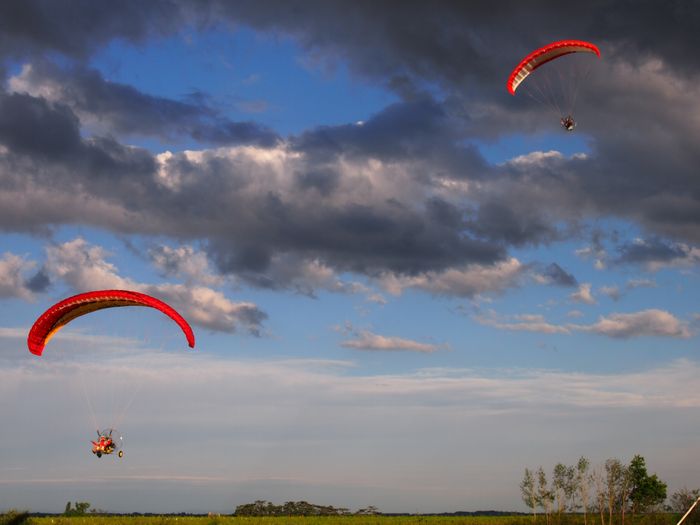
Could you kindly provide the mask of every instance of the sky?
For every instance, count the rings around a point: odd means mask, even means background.
[[[239,1],[26,1],[0,3],[0,507],[60,513],[69,499],[114,512],[228,512],[255,500],[303,500],[355,510],[372,504],[385,512],[526,510],[518,487],[525,469],[574,463],[583,455],[598,469],[608,457],[628,461],[639,453],[672,491],[700,486],[700,396],[697,392],[700,268],[700,61],[700,6],[693,2],[499,2]],[[131,289],[152,295],[175,307],[192,325],[198,343],[191,351],[175,323],[153,309],[112,308],[76,319],[53,338],[40,358],[28,353],[25,336],[38,316],[54,303],[73,294],[100,289]],[[533,49],[564,38],[594,42],[602,55],[565,56],[536,70],[511,97],[505,83],[512,69]],[[556,72],[576,82],[575,131],[562,130],[557,112],[531,98],[536,81]],[[89,441],[99,428],[116,427],[123,436],[124,458],[92,456]],[[552,80],[552,94],[567,94]]]

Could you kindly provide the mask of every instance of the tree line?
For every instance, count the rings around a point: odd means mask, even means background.
[[[239,516],[327,516],[346,515],[353,514],[346,508],[320,505],[309,503],[305,501],[289,501],[280,505],[276,505],[268,501],[262,500],[258,500],[252,503],[244,504],[236,506],[234,515]],[[378,508],[372,506],[353,512],[357,515],[366,515],[379,514]]]
[[[628,517],[661,510],[679,512],[685,512],[700,494],[698,490],[683,489],[670,497],[670,506],[662,506],[667,497],[667,484],[658,478],[656,474],[648,475],[645,460],[641,455],[635,455],[627,465],[614,457],[594,469],[587,458],[581,457],[575,465],[556,464],[549,478],[541,465],[536,471],[526,468],[520,486],[523,501],[530,509],[535,520],[539,514],[544,516],[547,525],[551,525],[553,521],[559,525],[565,513],[582,513],[584,525],[594,525],[597,520],[602,525],[624,524]],[[691,523],[700,521],[696,515]]]

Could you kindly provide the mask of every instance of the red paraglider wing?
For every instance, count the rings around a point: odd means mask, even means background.
[[[520,84],[530,73],[542,65],[552,60],[571,53],[584,52],[593,53],[600,57],[600,52],[597,46],[588,42],[577,40],[563,40],[554,42],[534,51],[525,57],[511,73],[507,82],[507,89],[513,95]]]
[[[137,292],[121,290],[104,290],[89,292],[73,296],[59,302],[51,307],[38,318],[29,332],[27,341],[30,352],[36,355],[41,355],[45,346],[55,332],[77,317],[105,308],[128,306],[142,306],[154,308],[164,313],[176,322],[185,334],[189,346],[194,349],[195,341],[193,330],[184,318],[175,310],[165,303],[151,296]]]

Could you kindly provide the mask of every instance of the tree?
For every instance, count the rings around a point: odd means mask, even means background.
[[[670,496],[670,510],[682,514],[686,513],[700,496],[700,489],[690,490],[684,487]],[[689,525],[696,525],[700,524],[700,512],[695,510],[685,519],[684,524]]]
[[[31,514],[27,511],[19,511],[15,509],[10,509],[5,513],[0,515],[0,525],[22,525],[28,522]]]
[[[535,487],[535,480],[532,472],[527,468],[525,468],[524,477],[520,485],[522,499],[528,507],[532,509],[533,515],[533,520],[536,520],[537,494]]]
[[[537,473],[537,502],[539,506],[543,508],[545,515],[547,525],[551,524],[550,523],[551,508],[554,500],[554,496],[551,490],[549,490],[545,473],[542,467],[539,467]]]
[[[589,485],[591,477],[588,473],[589,463],[588,459],[582,456],[578,461],[576,468],[576,475],[577,483],[576,485],[582,504],[584,520],[584,525],[587,525],[587,514],[589,503],[588,499],[589,497]]]
[[[626,476],[626,467],[619,459],[613,458],[607,459],[604,466],[605,470],[605,489],[606,501],[608,512],[608,523],[612,525],[612,517],[614,512],[620,504],[624,505],[624,501],[620,497],[620,492]]]
[[[631,461],[629,466],[631,482],[631,490],[629,496],[632,506],[633,515],[639,512],[644,512],[659,505],[665,501],[666,497],[667,484],[658,479],[656,474],[649,476],[646,469],[645,460],[641,455],[635,455]]]
[[[676,512],[685,513],[690,507],[700,496],[700,489],[689,490],[688,488],[684,487],[670,496],[670,504],[669,506],[671,511]]]
[[[332,506],[326,506],[313,504],[305,501],[288,501],[281,505],[274,505],[273,503],[263,500],[258,500],[253,503],[240,505],[235,508],[235,516],[310,516],[333,515],[344,515],[349,514],[349,510],[345,508],[336,508]],[[376,511],[376,507],[368,507]]]
[[[552,492],[556,501],[557,511],[557,523],[560,523],[562,512],[566,509],[567,493],[567,474],[568,470],[566,466],[561,463],[555,465],[553,472],[552,485]]]
[[[71,503],[72,502],[68,501],[64,511],[64,515],[69,516],[74,516],[81,515],[85,515],[91,505],[89,502],[81,502],[75,501],[75,507],[71,509]]]
[[[578,480],[576,473],[576,467],[572,466],[566,467],[564,490],[565,497],[568,501],[568,508],[570,512],[575,512],[580,506],[576,500]]]
[[[605,478],[601,467],[597,467],[591,474],[591,478],[595,488],[595,503],[596,509],[600,515],[601,525],[606,525],[605,522],[606,496]]]

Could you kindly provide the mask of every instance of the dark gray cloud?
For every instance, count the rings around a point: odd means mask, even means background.
[[[668,264],[674,261],[685,259],[688,255],[688,248],[680,245],[670,243],[658,238],[648,240],[637,240],[636,242],[626,243],[617,247],[618,257],[613,261],[619,264],[639,264],[643,265],[652,264]]]
[[[183,23],[196,21],[194,8],[185,3],[171,0],[156,0],[145,3],[134,0],[119,0],[112,2],[94,2],[87,0],[77,0],[65,3],[57,3],[50,0],[11,0],[0,4],[0,55],[15,58],[31,56],[40,56],[48,52],[57,52],[69,57],[81,59],[88,57],[101,47],[118,38],[134,42],[141,42],[149,38],[167,35],[181,28]]]
[[[578,286],[578,282],[574,276],[571,273],[567,272],[560,266],[556,263],[550,263],[545,269],[544,274],[553,284],[561,286],[572,287]]]
[[[533,200],[523,204],[515,187],[499,188],[499,199],[484,207],[482,225],[496,205],[513,213],[513,205],[518,203],[517,224],[504,224],[499,237],[515,244],[552,235],[539,211],[560,198],[574,205],[564,211],[566,220],[607,213],[635,221],[658,234],[700,242],[700,210],[698,177],[700,126],[687,116],[697,111],[697,88],[700,65],[693,52],[700,44],[697,28],[700,18],[700,7],[697,3],[671,2],[661,6],[656,2],[599,1],[582,3],[541,2],[527,5],[517,1],[499,3],[497,10],[490,2],[400,2],[333,2],[243,2],[218,4],[225,16],[264,30],[293,34],[313,55],[331,61],[348,60],[352,71],[380,82],[411,101],[428,86],[440,86],[452,113],[462,117],[465,138],[495,138],[508,133],[556,129],[556,119],[526,97],[512,97],[505,91],[505,80],[511,68],[528,52],[545,43],[568,37],[594,41],[601,47],[603,58],[593,67],[580,101],[579,131],[590,136],[591,158],[556,168],[569,170],[570,179],[552,187],[543,179],[530,181]],[[495,215],[505,217],[500,209]]]
[[[398,118],[390,134],[406,151],[402,156],[390,147],[383,149],[363,135],[364,131],[379,142],[374,118],[350,134],[344,126],[317,131],[337,137],[323,154],[303,141],[270,149],[233,148],[193,154],[184,153],[156,158],[143,149],[121,145],[113,139],[104,137],[81,138],[78,119],[69,107],[25,94],[5,95],[14,102],[0,141],[9,150],[0,163],[0,173],[5,187],[16,190],[3,192],[0,219],[7,229],[77,222],[106,227],[118,232],[138,232],[209,240],[207,247],[221,271],[247,275],[258,282],[264,282],[272,260],[280,254],[296,254],[308,259],[319,259],[337,271],[353,271],[375,276],[385,271],[412,274],[474,263],[490,264],[504,259],[505,246],[469,232],[464,206],[449,193],[435,187],[434,172],[452,172],[453,158],[442,164],[439,154],[425,158],[436,145],[413,139],[421,132]],[[21,122],[25,118],[35,118],[41,133],[12,136],[13,122]],[[388,110],[392,115],[403,115],[410,108],[393,107]],[[54,147],[52,130],[62,130]],[[386,126],[386,114],[374,117]],[[455,156],[462,154],[459,148],[454,148]]]
[[[75,115],[67,106],[60,104],[52,104],[41,98],[32,97],[24,94],[8,94],[0,93],[0,142],[13,152],[32,156],[37,155],[47,159],[68,159],[77,154],[83,146],[80,135],[79,122]]]
[[[581,232],[586,221],[609,216],[631,221],[670,247],[675,242],[700,243],[699,124],[691,116],[700,111],[695,54],[699,36],[691,30],[700,10],[696,4],[615,3],[599,2],[573,5],[549,2],[526,6],[521,3],[453,2],[210,2],[194,4],[185,2],[104,4],[91,3],[71,21],[51,3],[4,4],[6,30],[0,43],[4,57],[31,57],[33,67],[23,80],[28,85],[47,89],[0,95],[1,181],[0,226],[6,230],[33,229],[67,223],[86,223],[126,233],[137,232],[201,240],[221,271],[247,275],[251,282],[279,285],[277,263],[286,257],[319,262],[335,270],[377,275],[387,271],[408,275],[506,261],[508,248],[550,243]],[[209,107],[205,93],[177,101],[146,95],[127,85],[111,83],[83,64],[49,66],[51,51],[82,60],[115,37],[137,42],[213,21],[292,35],[308,53],[307,60],[347,62],[352,72],[395,90],[403,99],[360,123],[314,128],[280,141],[274,133],[258,124],[231,122]],[[595,40],[604,52],[587,81],[576,130],[588,138],[588,154],[569,157],[553,152],[533,153],[493,167],[484,160],[474,144],[522,133],[557,130],[557,120],[526,99],[506,94],[506,75],[525,53],[547,41],[570,37]],[[107,135],[189,136],[208,144],[254,144],[248,152],[238,148],[155,156]],[[621,251],[620,260],[649,257],[632,246]],[[107,129],[86,137],[91,117]],[[548,277],[568,280],[564,273]]]
[[[697,74],[699,66],[691,51],[700,45],[700,38],[696,31],[700,18],[700,8],[693,2],[670,2],[662,6],[651,0],[637,2],[600,0],[578,4],[549,1],[527,4],[514,0],[499,2],[497,8],[490,2],[379,2],[343,0],[289,1],[280,0],[271,2],[215,2],[216,8],[225,17],[251,25],[265,31],[278,31],[296,36],[303,45],[330,60],[341,56],[349,60],[355,71],[406,89],[407,83],[437,82],[451,89],[467,89],[470,96],[479,91],[485,95],[487,85],[504,89],[506,73],[528,52],[542,44],[559,39],[574,38],[609,43],[614,52],[636,61],[654,53],[674,67],[689,74]]]
[[[190,136],[204,145],[224,145],[242,143],[271,146],[279,140],[278,135],[267,127],[253,122],[234,122],[223,117],[207,104],[207,97],[197,93],[181,101],[145,94],[128,85],[105,80],[97,70],[77,65],[61,68],[44,60],[24,67],[21,74],[13,78],[10,83],[14,91],[43,97],[68,106],[78,115],[85,125],[110,134],[133,136],[153,136],[168,142]]]
[[[51,284],[50,278],[46,269],[42,267],[42,268],[26,281],[25,285],[31,292],[35,293],[39,293],[43,292],[47,290]]]

